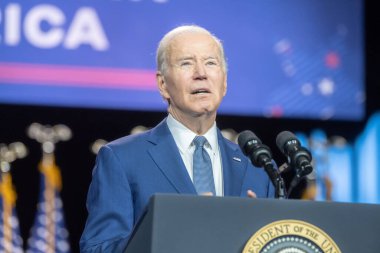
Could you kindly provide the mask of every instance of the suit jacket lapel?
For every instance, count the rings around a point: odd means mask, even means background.
[[[247,160],[243,157],[241,152],[239,150],[238,146],[233,145],[226,140],[221,134],[218,129],[218,138],[221,155],[222,160],[223,172],[224,196],[239,196],[242,194],[241,192],[245,174],[246,174],[247,164]]]
[[[183,194],[196,194],[196,191],[185,167],[178,149],[167,125],[165,119],[153,129],[148,139],[153,145],[148,151],[152,158],[154,160],[158,167],[177,191]]]

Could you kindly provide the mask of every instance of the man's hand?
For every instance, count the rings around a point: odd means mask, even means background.
[[[251,190],[248,190],[247,192],[247,196],[251,198],[257,198],[257,197],[256,193]],[[213,193],[211,192],[203,192],[205,193],[201,193],[200,195],[205,196],[213,196]]]
[[[248,190],[247,192],[247,196],[251,198],[257,198],[257,197],[256,193],[251,190]]]
[[[213,196],[213,193],[211,192],[204,192],[199,195],[203,196]]]

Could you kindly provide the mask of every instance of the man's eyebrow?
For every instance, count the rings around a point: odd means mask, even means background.
[[[203,58],[205,60],[213,59],[216,60],[219,60],[219,57],[215,56],[208,56]]]
[[[188,60],[192,60],[195,58],[192,56],[183,56],[185,57],[180,57],[176,60],[179,61]]]
[[[177,62],[189,60],[193,60],[196,58],[193,56],[182,56],[184,57],[180,57],[176,59]],[[205,56],[207,57],[203,57],[202,60],[215,60],[219,61],[219,57],[215,56]]]

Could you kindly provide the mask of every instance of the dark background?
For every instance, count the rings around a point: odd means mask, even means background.
[[[20,222],[21,232],[25,244],[29,235],[29,231],[33,223],[38,199],[39,181],[38,163],[41,158],[41,148],[39,143],[27,137],[26,130],[29,125],[34,122],[51,125],[64,124],[70,127],[73,133],[73,138],[66,142],[60,142],[56,147],[56,162],[61,169],[63,184],[62,197],[64,205],[65,217],[71,240],[72,252],[79,252],[78,242],[83,229],[87,213],[85,206],[85,202],[87,191],[91,178],[91,173],[95,160],[95,155],[91,153],[90,148],[91,143],[99,138],[110,140],[129,134],[132,128],[138,125],[153,127],[165,117],[166,113],[138,111],[105,110],[73,108],[45,107],[18,105],[0,105],[0,143],[22,142],[28,147],[29,155],[25,158],[12,163],[12,175],[18,196],[17,203],[17,210]],[[365,64],[367,100],[366,105],[366,117],[360,121],[330,121],[291,119],[272,119],[256,117],[243,117],[223,115],[218,115],[217,122],[220,129],[231,128],[238,132],[249,129],[255,132],[273,151],[275,160],[280,164],[285,161],[283,157],[276,148],[275,141],[276,134],[284,130],[308,132],[317,127],[323,129],[328,136],[339,135],[344,137],[352,143],[365,126],[368,119],[372,114],[380,109],[380,87],[379,66],[380,52],[379,48],[380,40],[378,34],[379,20],[375,1],[365,1]],[[295,192],[292,198],[297,198],[297,192]]]

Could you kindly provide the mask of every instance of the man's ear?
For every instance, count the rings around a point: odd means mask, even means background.
[[[162,97],[166,100],[170,99],[166,84],[164,76],[160,71],[157,71],[156,74],[156,80],[159,91]]]
[[[224,88],[223,97],[226,95],[227,91],[227,85],[228,87],[227,83],[227,79],[224,84]]]

